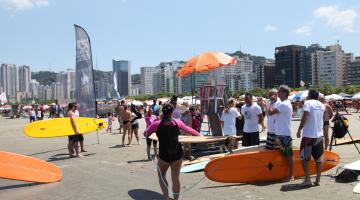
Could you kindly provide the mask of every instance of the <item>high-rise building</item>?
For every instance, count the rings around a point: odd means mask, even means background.
[[[256,76],[256,81],[257,79],[256,85],[257,87],[264,88],[270,88],[274,87],[275,83],[274,82],[274,77],[275,61],[271,59],[266,59],[265,62],[263,62],[257,65]]]
[[[224,67],[225,86],[230,90],[228,91],[237,91],[241,89],[250,89],[254,87],[255,87],[255,78],[256,74],[253,71],[253,61],[251,60],[247,57],[243,58],[237,58],[237,63],[234,65]]]
[[[75,78],[76,74],[75,70],[71,69],[67,69],[66,71],[59,72],[56,76],[57,82],[58,82],[62,83],[63,89],[64,98],[67,99],[74,99],[75,85]]]
[[[314,81],[316,76],[317,78],[318,76],[317,71],[318,67],[315,61],[316,59],[316,51],[323,50],[327,50],[318,44],[311,44],[311,45],[307,47],[302,51],[300,52],[300,56],[299,77],[300,81],[304,82],[306,87],[307,86],[311,86],[316,85]]]
[[[43,99],[50,100],[52,97],[52,90],[51,86],[47,85],[39,85],[38,90],[38,97],[39,99]]]
[[[12,97],[16,97],[16,94],[18,90],[18,72],[17,68],[15,64],[2,64],[0,70],[0,85],[5,93],[9,96]]]
[[[124,60],[113,60],[113,74],[115,74],[115,76],[117,83],[117,89],[121,97],[130,95],[131,89],[131,80],[130,61]]]
[[[29,84],[31,79],[31,75],[30,66],[22,65],[24,66],[19,66],[18,71],[19,79],[19,90],[20,92],[24,92],[28,93],[29,91]]]
[[[106,99],[111,97],[111,85],[107,79],[108,78],[103,78],[105,79],[100,79],[99,81],[95,81],[95,94],[97,99]]]
[[[30,98],[35,99],[39,98],[39,82],[37,80],[33,79],[32,78],[29,84],[29,93]]]
[[[306,47],[305,46],[293,45],[287,45],[289,46],[276,47],[275,50],[275,78],[274,76],[275,81],[275,85],[278,85],[285,84],[291,87],[299,87],[301,79],[300,78],[300,55],[302,54]]]
[[[131,92],[131,96],[137,96],[141,94],[141,84],[134,84],[136,85],[132,85]]]
[[[360,86],[360,57],[355,57],[355,60],[354,60],[349,63],[348,62],[347,73],[347,83],[350,84],[358,86]]]
[[[176,81],[176,87],[175,93],[179,94],[184,93],[189,93],[193,91],[191,90],[198,91],[200,87],[205,85],[208,84],[209,80],[209,72],[200,73],[196,73],[196,72],[192,75],[191,75],[184,77],[177,77],[175,83]]]
[[[343,55],[344,54],[339,44],[338,44],[326,47],[326,51],[316,51],[318,59],[319,73],[319,86],[323,86],[325,84],[329,84],[335,87],[339,87],[344,85],[344,68],[345,70]]]
[[[140,76],[142,77],[140,78],[141,84],[141,90],[142,94],[149,95],[153,95],[154,93],[154,84],[155,74],[159,72],[158,71],[157,68],[153,67],[141,67],[140,72],[141,72]]]
[[[62,83],[60,82],[54,82],[53,84],[52,82],[51,88],[52,92],[51,92],[52,94],[52,98],[50,99],[59,100],[63,100],[64,98],[64,88]]]
[[[343,60],[344,71],[343,78],[344,76],[343,81],[343,85],[347,85],[348,83],[347,79],[348,75],[348,67],[349,63],[353,61],[354,60],[354,56],[353,53],[343,53],[343,57],[342,61]]]

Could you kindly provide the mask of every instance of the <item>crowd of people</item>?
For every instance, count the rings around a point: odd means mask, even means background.
[[[107,131],[111,132],[113,124],[117,117],[120,126],[118,130],[122,137],[122,147],[131,146],[134,135],[136,142],[140,145],[139,121],[143,118],[146,123],[146,128],[143,134],[146,138],[146,154],[149,161],[156,158],[157,162],[159,182],[166,200],[169,196],[167,186],[166,173],[170,167],[172,176],[174,199],[178,199],[180,192],[179,174],[183,158],[191,158],[191,144],[181,144],[178,139],[178,135],[185,135],[202,136],[201,131],[203,116],[198,105],[179,104],[175,95],[169,101],[164,103],[153,100],[153,105],[144,105],[142,114],[139,107],[134,105],[126,105],[124,100],[118,102],[115,113],[108,113],[108,124]],[[266,148],[272,150],[279,150],[283,156],[287,158],[289,165],[288,177],[283,181],[291,181],[293,177],[293,147],[292,143],[293,137],[291,123],[294,111],[292,102],[287,99],[291,91],[285,84],[276,89],[271,89],[268,93],[268,100],[259,97],[255,102],[251,93],[246,93],[244,100],[230,99],[227,104],[219,114],[219,120],[222,126],[223,135],[228,137],[225,148],[230,153],[239,146],[235,136],[242,136],[242,146],[252,146],[260,144],[260,133],[267,130]],[[333,115],[332,107],[323,98],[319,97],[319,91],[309,89],[307,100],[302,105],[303,112],[296,136],[301,139],[300,151],[305,178],[301,186],[320,185],[320,180],[323,151],[329,147],[329,122]],[[81,152],[86,152],[83,146],[84,137],[78,131],[75,120],[79,115],[75,103],[69,103],[67,115],[76,134],[69,137],[68,149],[70,157],[82,157]],[[316,162],[316,169],[317,175],[314,183],[311,182],[309,174],[309,162],[311,155]],[[31,122],[44,117],[40,108],[40,115],[32,108],[29,113]],[[148,138],[152,133],[156,133],[158,141]],[[57,117],[55,106],[55,113],[50,116]],[[153,156],[151,152],[151,146],[153,146]]]

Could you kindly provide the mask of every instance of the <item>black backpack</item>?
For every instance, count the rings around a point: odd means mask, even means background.
[[[334,124],[333,129],[332,127],[334,134],[335,138],[343,138],[345,136],[348,131],[348,120],[344,117],[340,115],[336,115],[332,121]]]

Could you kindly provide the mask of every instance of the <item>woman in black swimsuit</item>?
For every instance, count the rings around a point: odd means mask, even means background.
[[[159,144],[159,156],[157,166],[158,164],[158,173],[160,185],[164,195],[164,199],[169,199],[168,190],[168,184],[166,178],[166,173],[170,166],[171,169],[172,187],[174,199],[175,200],[179,199],[180,189],[180,183],[179,178],[180,170],[182,162],[183,152],[182,145],[179,143],[178,138],[181,129],[195,136],[201,135],[195,130],[190,127],[186,126],[181,120],[176,120],[171,117],[174,109],[172,105],[168,104],[165,104],[162,109],[163,115],[163,119],[160,121],[156,121],[149,126],[146,130],[144,135],[148,136],[155,132],[158,138]]]

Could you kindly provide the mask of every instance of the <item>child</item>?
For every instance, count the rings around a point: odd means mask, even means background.
[[[108,130],[111,134],[112,130],[111,131],[112,128],[113,114],[109,112],[108,115],[108,126],[106,132],[108,132]]]
[[[157,141],[149,139],[150,138],[146,137],[147,149],[146,148],[147,152],[148,160],[151,160],[150,151],[151,147],[151,143],[153,143],[154,151],[154,157],[157,157]],[[157,121],[157,116],[152,114],[152,109],[153,108],[149,107],[145,117],[144,117],[146,124],[147,129],[156,119]]]

